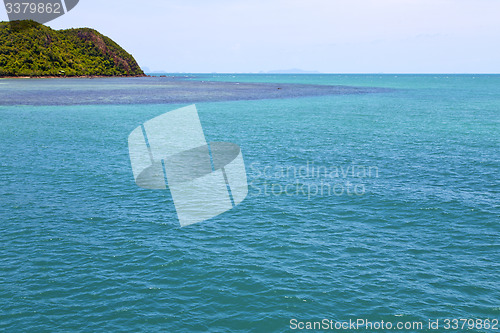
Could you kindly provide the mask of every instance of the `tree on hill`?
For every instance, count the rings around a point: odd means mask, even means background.
[[[0,76],[144,76],[143,72],[133,57],[111,39],[90,28],[84,28],[61,30],[55,30],[32,21],[16,21],[12,22],[0,22]]]

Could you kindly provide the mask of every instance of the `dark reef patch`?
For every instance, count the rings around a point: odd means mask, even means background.
[[[185,80],[169,77],[139,77],[137,78],[97,78],[93,79],[83,78],[50,79],[8,79],[0,80],[0,105],[78,105],[101,104],[152,104],[185,103],[249,100],[292,98],[314,96],[380,93],[393,91],[394,89],[365,87],[298,84],[264,83],[240,83]]]

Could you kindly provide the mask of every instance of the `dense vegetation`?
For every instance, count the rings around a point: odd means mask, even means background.
[[[0,76],[140,76],[144,75],[134,58],[117,44],[109,38],[92,29],[86,28],[59,30],[55,30],[32,21],[18,21],[16,22],[0,22]]]

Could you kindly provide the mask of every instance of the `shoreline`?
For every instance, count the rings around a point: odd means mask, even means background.
[[[0,76],[0,79],[61,79],[82,78],[86,78],[90,79],[97,78],[122,78],[143,77],[152,77],[149,75],[143,74],[145,75],[126,75],[114,76],[96,75],[92,75],[70,76]]]

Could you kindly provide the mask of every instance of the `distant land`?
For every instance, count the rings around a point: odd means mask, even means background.
[[[144,66],[142,68],[145,73],[158,74],[166,74],[164,73],[173,74],[323,74],[318,71],[310,71],[298,69],[275,70],[267,71],[261,71],[257,73],[255,72],[237,72],[233,73],[227,72],[213,72],[209,73],[201,72],[203,73],[185,72],[180,72],[160,70],[152,70],[148,67]]]
[[[0,77],[39,77],[96,76],[146,76],[132,56],[111,39],[90,28],[84,28],[61,30],[54,30],[48,27],[32,21],[15,21],[11,22],[0,22]]]
[[[293,69],[277,70],[273,70],[265,72],[261,72],[259,73],[276,74],[318,74],[321,72],[315,71],[310,71],[294,68]]]

